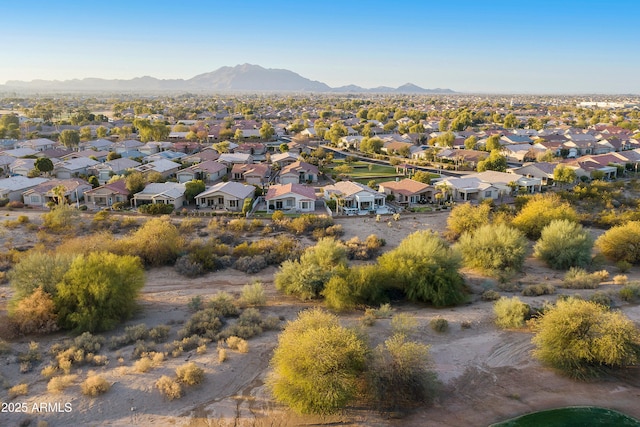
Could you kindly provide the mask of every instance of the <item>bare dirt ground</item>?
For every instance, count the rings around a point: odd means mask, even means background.
[[[100,352],[110,357],[108,366],[93,368],[82,367],[75,385],[58,394],[47,393],[47,380],[38,373],[50,358],[44,353],[42,364],[29,374],[21,374],[15,352],[25,351],[31,339],[39,340],[42,351],[67,337],[61,334],[40,338],[29,337],[12,341],[13,354],[0,356],[0,372],[7,385],[29,384],[28,395],[9,400],[6,388],[0,391],[0,401],[26,405],[28,413],[0,412],[0,426],[14,426],[30,420],[32,426],[43,420],[50,426],[286,426],[309,425],[394,426],[484,426],[528,412],[572,405],[604,405],[640,419],[640,373],[638,369],[625,370],[613,376],[586,383],[570,380],[540,365],[531,356],[531,333],[524,331],[501,331],[492,323],[492,303],[479,300],[482,290],[495,284],[494,280],[465,271],[473,293],[468,304],[453,308],[435,309],[428,306],[402,303],[394,305],[395,311],[415,314],[420,326],[416,339],[430,345],[434,368],[441,383],[440,392],[432,404],[393,416],[381,414],[359,405],[333,417],[300,417],[273,402],[265,385],[271,353],[277,342],[277,332],[271,331],[249,340],[250,350],[246,354],[230,351],[227,362],[218,363],[215,343],[209,344],[206,354],[187,352],[177,358],[168,357],[162,365],[146,373],[132,373],[132,345],[115,352],[105,350]],[[169,267],[149,270],[141,301],[141,311],[127,325],[143,323],[149,326],[172,324],[170,341],[174,339],[180,326],[190,315],[186,305],[196,294],[205,297],[224,291],[238,295],[243,285],[255,280],[263,281],[268,295],[268,305],[261,309],[264,315],[293,320],[299,311],[314,305],[283,296],[274,289],[272,267],[254,276],[228,269],[195,279],[186,279]],[[376,234],[387,241],[387,249],[394,247],[409,233],[423,229],[444,230],[447,213],[405,215],[399,222],[376,222],[370,218],[346,218],[337,220],[345,230],[344,239]],[[174,376],[175,367],[193,360],[206,371],[204,384],[187,390],[183,398],[167,402],[153,386],[161,375]],[[562,275],[529,258],[524,273],[514,280],[525,284],[541,282],[559,283]],[[97,398],[82,396],[79,385],[91,368],[114,384],[109,392]],[[32,245],[36,238],[12,229],[0,236],[5,245]],[[389,319],[382,319],[367,330],[375,343],[390,333]],[[437,334],[428,325],[433,317],[444,317],[449,323],[449,331]],[[640,322],[640,307],[617,302],[620,309],[636,322]],[[554,301],[557,295],[541,297],[520,297],[533,306],[541,306],[545,300]],[[0,287],[0,310],[4,310],[11,291],[6,284]],[[341,316],[346,325],[356,325],[361,312]],[[61,410],[53,406],[42,411],[35,411],[33,404],[59,403]],[[630,280],[640,280],[639,270],[635,267],[628,275]],[[616,290],[615,285],[606,282],[599,290]],[[123,333],[123,326],[105,337]],[[71,411],[64,412],[64,403],[70,403]],[[462,328],[462,322],[470,322],[471,328]],[[18,213],[12,213],[5,219],[15,219]],[[614,266],[604,265],[614,275]],[[591,291],[571,291],[588,295]]]

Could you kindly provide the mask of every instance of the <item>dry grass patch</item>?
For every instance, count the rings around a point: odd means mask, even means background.
[[[87,378],[81,385],[81,389],[83,394],[87,396],[94,397],[105,393],[110,390],[111,385],[105,378],[96,374],[90,371]]]
[[[13,399],[19,396],[23,396],[28,394],[28,385],[25,383],[21,383],[23,384],[19,384],[12,387],[8,390],[8,394],[10,399]]]
[[[155,384],[156,387],[160,392],[163,396],[170,400],[178,399],[182,397],[182,388],[180,384],[176,381],[167,376],[162,376]]]
[[[189,385],[196,385],[201,383],[204,379],[204,370],[196,365],[194,362],[190,362],[180,366],[176,370],[177,380],[181,383]]]
[[[230,349],[239,351],[241,353],[248,353],[249,349],[249,346],[247,341],[243,339],[236,336],[232,336],[228,338],[227,337],[226,343],[227,345]]]
[[[77,378],[77,375],[61,375],[63,376],[52,377],[49,382],[47,386],[47,390],[51,393],[60,393],[69,387],[73,385]]]

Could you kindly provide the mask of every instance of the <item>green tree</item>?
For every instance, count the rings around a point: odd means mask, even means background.
[[[478,162],[477,167],[477,172],[482,172],[490,170],[502,172],[506,171],[507,167],[507,161],[505,156],[501,154],[498,150],[493,150],[487,158]]]
[[[96,134],[98,138],[105,138],[108,134],[108,128],[104,126],[98,126],[100,127],[96,128]]]
[[[20,300],[32,294],[37,288],[41,288],[47,293],[51,295],[55,295],[57,285],[67,271],[73,260],[73,256],[66,254],[35,251],[30,251],[20,258],[19,262],[15,264],[8,274],[9,281],[14,292],[14,300]]]
[[[476,136],[472,135],[471,136],[465,139],[464,143],[465,149],[467,149],[472,150],[476,148],[477,142],[478,141]]]
[[[337,143],[342,137],[346,136],[348,132],[346,127],[340,122],[334,122],[329,129],[325,134],[325,139],[330,140],[333,144],[337,144]]]
[[[460,254],[449,247],[445,241],[431,231],[417,231],[408,236],[393,250],[387,252],[378,258],[378,263],[389,278],[389,282],[403,292],[409,301],[418,301],[429,302],[436,306],[445,306],[452,305],[462,302],[465,298],[464,281],[459,272],[461,261]]]
[[[472,232],[482,226],[489,224],[489,217],[491,209],[490,205],[483,203],[476,206],[469,203],[455,205],[447,219],[447,229],[445,233],[446,237],[452,240],[456,240],[461,235],[466,232]]]
[[[505,329],[520,328],[524,326],[526,319],[530,313],[530,307],[525,303],[521,301],[518,297],[515,296],[510,298],[502,297],[495,302],[493,307],[493,311],[496,317],[495,322],[498,327]]]
[[[262,139],[266,140],[270,140],[273,136],[275,133],[275,131],[273,127],[269,122],[265,121],[263,121],[259,131]]]
[[[92,188],[96,188],[100,186],[100,184],[97,177],[93,175],[89,177],[88,182],[92,187]]]
[[[42,215],[43,219],[43,226],[49,231],[55,233],[63,233],[72,231],[74,227],[77,227],[78,221],[79,211],[73,207],[72,207],[64,203],[52,207],[50,211]]]
[[[600,251],[604,255],[611,260],[616,262],[621,261],[625,261],[632,264],[636,264],[640,263],[640,221],[631,221],[611,228],[603,234],[596,240],[595,245]]]
[[[79,134],[81,141],[88,141],[92,139],[92,133],[91,128],[87,126],[88,127],[84,127],[80,128]]]
[[[142,191],[146,185],[146,180],[144,176],[141,172],[135,171],[137,172],[133,172],[126,177],[126,182],[125,184],[126,188],[130,193],[132,195]]]
[[[117,159],[122,157],[121,154],[120,154],[116,152],[109,152],[109,153],[106,158],[108,162],[109,161]]]
[[[228,141],[221,141],[221,142],[213,144],[212,147],[215,150],[219,153],[228,153],[230,150],[230,142]]]
[[[500,139],[500,135],[493,135],[489,137],[488,137],[486,141],[485,147],[485,151],[491,152],[495,150],[500,150],[502,146],[501,147]]]
[[[289,147],[287,143],[281,143],[279,146],[279,151],[282,153],[288,152],[289,151]]]
[[[457,247],[462,254],[466,266],[479,269],[493,275],[520,271],[525,260],[527,249],[527,240],[520,231],[505,224],[489,224],[481,226],[474,231],[462,234],[458,242]]]
[[[449,128],[449,122],[447,119],[443,118],[442,118],[439,123],[439,130],[440,132],[444,132],[448,130]]]
[[[416,171],[412,177],[411,178],[412,180],[420,182],[426,184],[430,184],[431,182],[431,174],[427,172],[423,171]]]
[[[605,368],[620,368],[639,364],[640,356],[640,336],[634,323],[619,311],[612,312],[607,308],[596,303],[574,298],[556,301],[555,306],[547,310],[532,323],[535,335],[532,341],[536,348],[533,354],[545,364],[557,369],[574,378],[587,378],[597,375]]]
[[[378,265],[361,265],[350,268],[342,268],[337,269],[335,274],[328,280],[322,292],[326,304],[330,309],[340,311],[350,310],[362,305],[376,305],[384,300],[387,287],[387,276],[383,270]]]
[[[337,269],[346,265],[346,249],[341,243],[329,238],[323,238],[314,246],[306,249],[298,261],[288,260],[283,263],[274,277],[274,282],[277,289],[287,294],[294,295],[303,300],[318,298],[329,280]]]
[[[114,252],[122,254],[133,255],[140,257],[143,263],[147,266],[152,266],[156,267],[174,263],[184,246],[184,242],[182,237],[176,226],[172,224],[168,216],[159,218],[155,218],[148,221],[132,234],[118,241],[114,248]]]
[[[357,397],[360,378],[365,369],[367,346],[355,332],[341,326],[337,317],[317,309],[301,312],[296,320],[288,324],[280,336],[271,361],[272,371],[268,379],[268,384],[275,399],[300,413],[329,414],[339,411]]]
[[[237,128],[234,134],[234,138],[237,142],[238,141],[242,140],[244,136],[243,133],[242,129]]]
[[[512,129],[518,127],[520,123],[516,116],[512,113],[510,113],[505,116],[503,126],[508,129]]]
[[[562,185],[567,184],[572,184],[577,178],[575,170],[565,165],[560,164],[555,167],[553,173],[553,177],[554,181]]]
[[[185,183],[185,196],[189,203],[193,202],[196,196],[201,193],[204,192],[206,187],[204,181],[200,180],[193,180]]]
[[[360,151],[367,153],[373,153],[377,154],[380,153],[382,146],[383,148],[384,142],[378,137],[374,137],[370,138],[363,138],[360,144]]]
[[[580,224],[566,220],[553,220],[547,226],[542,229],[540,238],[534,246],[534,256],[544,261],[551,267],[557,269],[568,269],[571,267],[585,267],[591,262],[591,254],[594,242],[589,231],[584,229]]]
[[[513,220],[512,225],[521,230],[530,239],[535,240],[539,238],[543,229],[554,220],[558,220],[565,219],[574,222],[578,222],[578,215],[570,204],[563,201],[556,193],[547,193],[545,194],[537,194],[530,198]]]
[[[58,322],[61,327],[79,332],[87,331],[92,332],[110,330],[121,322],[130,318],[136,307],[136,299],[145,282],[144,270],[138,258],[131,256],[120,256],[104,252],[77,256],[71,264],[68,270],[57,287],[57,293],[54,299],[58,315]]]
[[[45,157],[41,157],[37,159],[36,160],[34,164],[35,169],[39,172],[45,173],[47,174],[52,171],[54,167],[53,163],[49,158]]]
[[[65,147],[73,149],[79,146],[80,140],[80,136],[79,131],[66,129],[61,132],[58,139],[60,143],[62,143]]]

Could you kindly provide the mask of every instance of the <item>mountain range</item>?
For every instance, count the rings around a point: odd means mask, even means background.
[[[63,81],[35,80],[29,82],[13,80],[7,81],[5,85],[0,85],[0,90],[11,91],[77,92],[222,92],[306,92],[329,93],[388,93],[435,94],[456,93],[450,89],[425,89],[410,83],[394,88],[384,86],[366,89],[355,85],[351,85],[333,88],[324,83],[307,79],[294,72],[283,69],[267,69],[258,65],[245,64],[232,67],[225,66],[214,71],[198,75],[189,79],[159,79],[148,76],[140,77],[127,80],[90,78],[67,80]]]

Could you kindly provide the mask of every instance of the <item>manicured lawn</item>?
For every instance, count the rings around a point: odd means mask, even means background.
[[[353,168],[353,172],[349,175],[355,180],[360,178],[377,177],[383,176],[392,177],[398,176],[395,167],[381,165],[368,163],[360,161],[352,162],[350,166]],[[328,167],[331,169],[336,166],[344,164],[344,160],[336,160]]]

